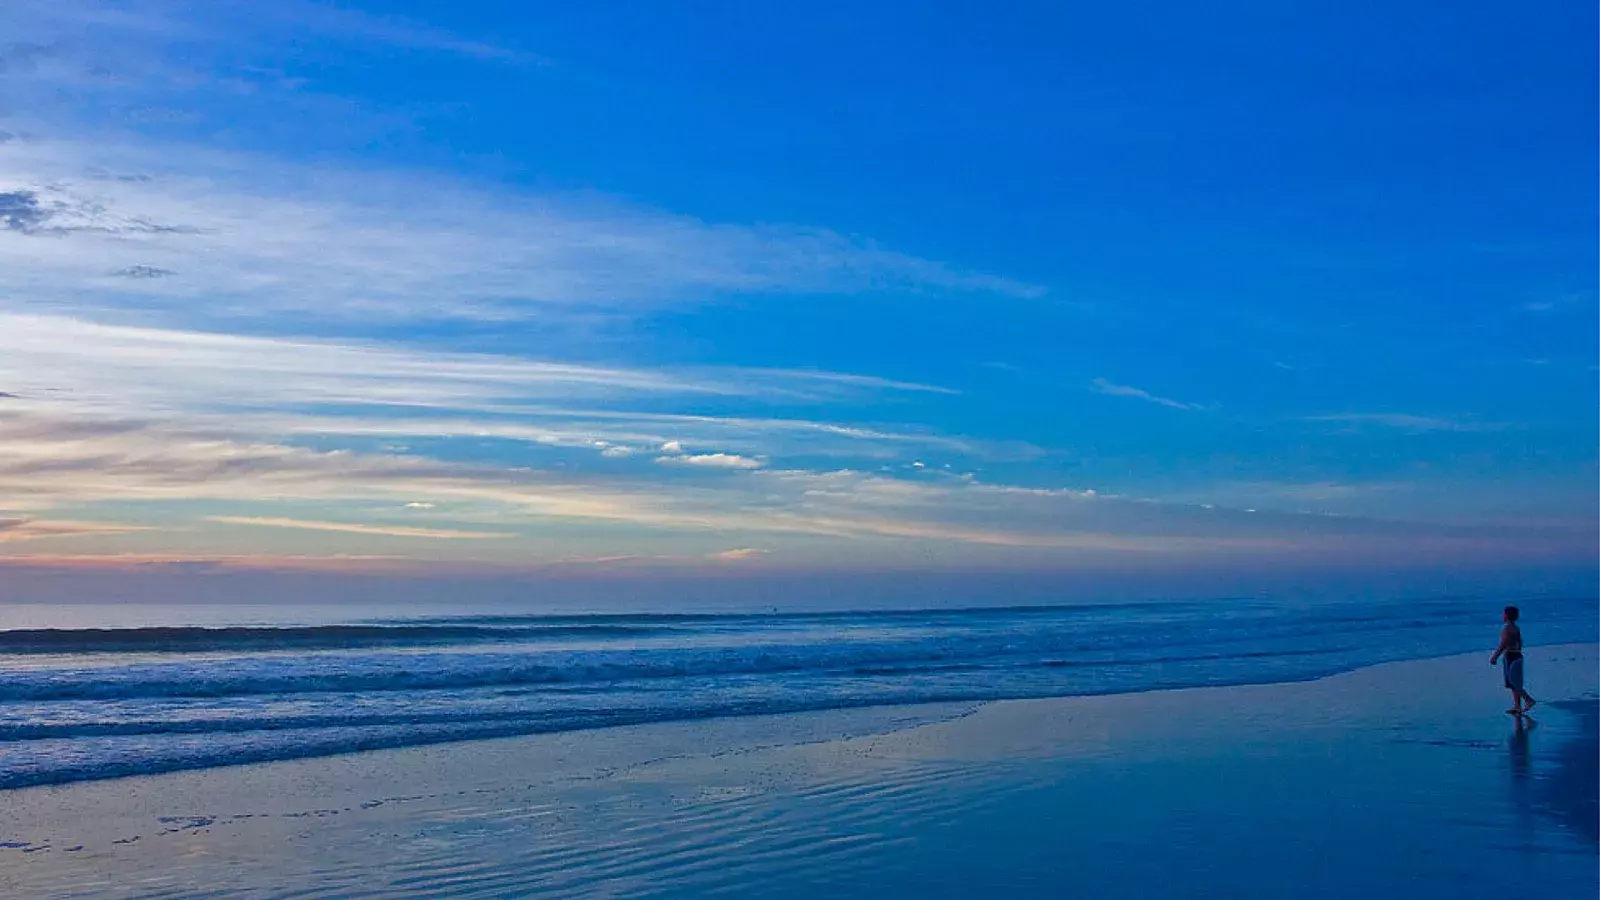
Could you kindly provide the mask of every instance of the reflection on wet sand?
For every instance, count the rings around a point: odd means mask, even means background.
[[[670,723],[397,750],[9,791],[0,807],[0,897],[253,895],[435,897],[571,896],[962,897],[1060,897],[1063,884],[1105,900],[1174,896],[1315,900],[1596,896],[1597,647],[1531,648],[1547,701],[1535,726],[1505,718],[1499,684],[1483,678],[1480,654],[1386,665],[1308,683]]]
[[[1519,784],[1528,781],[1532,769],[1531,758],[1530,734],[1537,726],[1537,722],[1530,717],[1516,716],[1513,733],[1508,740],[1509,755],[1513,779]]]
[[[1557,702],[1550,704],[1569,716],[1571,724],[1562,730],[1565,740],[1540,755],[1541,768],[1534,776],[1533,803],[1541,811],[1555,817],[1563,827],[1593,845],[1600,844],[1600,700],[1592,698]],[[1514,775],[1518,773],[1519,757],[1525,778],[1529,749],[1531,728],[1526,726],[1516,730],[1511,739],[1511,756]],[[1540,737],[1556,737],[1547,732]]]

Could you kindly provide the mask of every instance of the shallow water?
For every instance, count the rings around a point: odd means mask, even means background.
[[[331,608],[0,608],[0,789],[511,735],[563,732],[601,727],[885,705],[1119,693],[1179,687],[1303,680],[1389,660],[1447,654],[1494,642],[1498,602],[1449,599],[1305,605],[1249,600],[990,609],[770,614],[515,614],[381,616]],[[1594,600],[1524,600],[1530,644],[1594,639]]]
[[[446,745],[15,790],[0,817],[0,887],[17,896],[472,897],[716,896],[1141,897],[1589,898],[1596,895],[1597,848],[1583,801],[1595,791],[1595,646],[1531,649],[1528,660],[1547,705],[1532,728],[1514,726],[1484,654],[1387,665],[1309,683],[987,704],[864,710],[659,724]]]

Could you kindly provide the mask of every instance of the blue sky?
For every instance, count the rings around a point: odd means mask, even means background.
[[[1500,3],[1138,5],[678,4],[29,2],[0,10],[0,575],[183,567],[339,575],[796,577],[895,572],[1066,576],[1092,594],[1098,575],[1162,572],[1171,584],[1226,570],[1232,589],[1314,583],[1332,571],[1468,579],[1546,570],[1592,583],[1596,527],[1596,70],[1593,4],[1561,3],[1528,13]]]

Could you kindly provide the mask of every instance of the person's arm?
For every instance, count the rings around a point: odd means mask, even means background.
[[[1506,651],[1510,638],[1510,625],[1502,627],[1499,643],[1491,656],[1490,660],[1491,664],[1496,664],[1499,660],[1500,656]]]

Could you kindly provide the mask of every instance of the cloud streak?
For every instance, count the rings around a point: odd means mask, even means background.
[[[837,422],[660,412],[640,407],[697,400],[779,401],[822,405],[927,389],[923,385],[808,370],[705,368],[672,370],[549,362],[516,357],[458,353],[365,342],[252,337],[194,331],[101,325],[60,316],[0,314],[0,385],[8,408],[53,414],[118,419],[159,415],[185,425],[252,439],[374,439],[451,438],[496,439],[553,448],[584,448],[615,460],[673,445],[664,455],[680,456],[683,441],[751,458],[786,452],[886,458],[917,447],[965,456],[1030,454],[1038,451],[1022,445],[995,445],[918,430],[895,431]]]
[[[486,532],[400,526],[392,526],[293,519],[280,517],[207,516],[206,521],[222,524],[337,532],[374,536],[455,540],[505,539],[515,537],[513,532]]]
[[[0,543],[12,543],[16,542],[101,535],[117,535],[154,530],[146,526],[64,520],[48,520],[31,517],[0,517]]]
[[[1184,402],[1153,394],[1140,388],[1117,384],[1102,378],[1095,378],[1091,384],[1091,389],[1097,393],[1110,396],[1133,398],[1174,409],[1187,410],[1204,410],[1210,408],[1200,404]]]
[[[1373,426],[1414,433],[1445,432],[1481,432],[1502,430],[1510,426],[1504,423],[1482,422],[1453,418],[1396,413],[1342,413],[1317,415],[1302,417],[1301,421],[1359,426]]]
[[[752,559],[768,554],[770,550],[759,548],[734,548],[710,554],[711,559],[726,561],[736,561]]]
[[[44,308],[73,312],[115,305],[172,320],[239,321],[293,313],[308,322],[540,319],[546,321],[596,307],[621,311],[665,304],[698,303],[724,295],[857,294],[872,291],[962,291],[1021,297],[1038,295],[1038,288],[1001,277],[963,270],[816,227],[714,223],[592,197],[515,194],[466,185],[423,174],[310,170],[176,146],[89,147],[72,142],[16,139],[0,144],[0,289]]]
[[[787,559],[878,565],[896,556],[891,546],[908,542],[943,546],[942,562],[1003,559],[1061,566],[1086,554],[1143,554],[1168,561],[1199,556],[1389,552],[1407,546],[1461,553],[1467,548],[1574,545],[1587,537],[1554,531],[1477,529],[1328,516],[1243,511],[1121,498],[1089,491],[1017,487],[928,474],[909,480],[851,470],[735,469],[679,480],[642,481],[634,477],[474,465],[407,456],[316,451],[263,443],[249,444],[136,423],[66,421],[12,413],[0,415],[0,493],[14,511],[93,507],[107,516],[136,504],[226,505],[228,512],[201,517],[234,525],[345,532],[354,539],[435,538],[440,542],[484,545],[471,559],[485,565],[514,567],[557,562],[565,555],[542,559],[536,534],[556,534],[579,525],[624,525],[687,548],[699,545],[704,559],[731,535],[782,537]],[[303,508],[398,508],[405,503],[430,503],[451,512],[451,528],[347,522],[294,514]],[[245,556],[255,543],[217,534],[203,556]],[[642,557],[634,540],[599,538],[593,545],[600,556]],[[97,552],[149,553],[151,549],[124,542]],[[140,535],[104,534],[104,541],[135,541]],[[453,526],[468,521],[480,530]]]
[[[280,0],[268,6],[247,9],[192,0],[141,0],[132,4],[100,0],[16,0],[8,6],[8,35],[14,41],[12,75],[33,91],[59,85],[108,92],[236,92],[245,86],[240,76],[255,70],[259,76],[271,75],[259,66],[219,66],[225,48],[248,54],[255,48],[313,36],[352,47],[383,47],[451,55],[498,64],[543,64],[549,62],[534,54],[397,16],[379,16],[304,0]],[[291,79],[259,77],[251,83],[259,89],[276,88],[278,93],[290,93],[303,86]],[[20,48],[35,48],[30,55]]]

